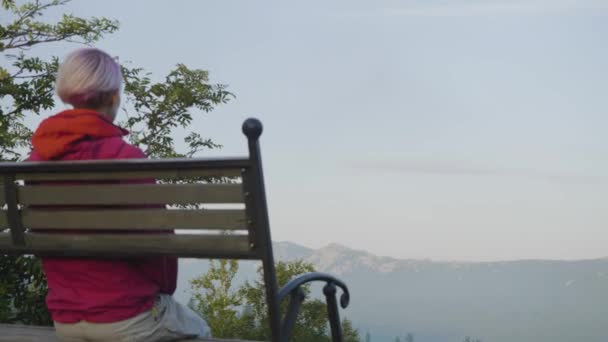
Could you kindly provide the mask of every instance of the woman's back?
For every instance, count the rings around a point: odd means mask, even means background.
[[[174,262],[167,262],[162,258],[135,261],[80,259],[43,258],[43,267],[49,287],[47,305],[54,321],[65,323],[74,323],[82,320],[100,323],[118,321],[132,317],[151,308],[158,292],[171,294],[175,288],[177,268]],[[33,136],[33,150],[29,161],[60,160],[81,160],[145,158],[145,153],[124,141],[123,137],[127,132],[111,123],[100,114],[91,110],[76,109],[64,111],[43,121]],[[164,274],[149,274],[151,270],[162,269]]]

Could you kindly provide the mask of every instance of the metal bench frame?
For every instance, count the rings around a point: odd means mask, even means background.
[[[3,179],[4,197],[6,204],[5,214],[10,233],[2,233],[0,228],[0,253],[11,254],[26,254],[64,256],[87,256],[108,257],[145,255],[147,252],[122,250],[111,251],[67,251],[46,244],[42,247],[36,244],[36,234],[27,230],[22,221],[20,204],[18,196],[19,186],[16,181],[20,175],[35,174],[73,174],[77,173],[163,171],[178,170],[182,171],[221,170],[240,170],[243,183],[243,187],[248,236],[248,249],[240,251],[202,248],[196,251],[163,253],[183,257],[242,259],[260,260],[262,262],[268,312],[273,342],[283,342],[288,341],[296,321],[299,310],[305,296],[302,286],[312,281],[322,281],[326,283],[323,289],[326,301],[333,342],[343,341],[337,297],[337,287],[341,288],[340,306],[345,309],[349,303],[349,291],[344,283],[328,274],[318,273],[305,274],[292,280],[279,291],[277,283],[272,245],[259,139],[263,129],[261,122],[256,119],[249,119],[244,122],[242,129],[247,138],[249,155],[247,158],[201,159],[131,160],[58,162],[0,163],[0,175]],[[289,297],[288,311],[281,316],[280,303]]]

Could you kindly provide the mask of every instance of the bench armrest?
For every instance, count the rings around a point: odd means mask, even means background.
[[[281,341],[288,341],[290,337],[292,329],[295,323],[301,305],[305,298],[305,294],[301,287],[306,284],[311,282],[318,281],[326,282],[323,291],[326,301],[333,342],[343,342],[342,332],[336,296],[338,286],[342,291],[340,298],[340,307],[345,308],[349,305],[350,299],[350,294],[348,288],[344,282],[328,274],[315,272],[302,275],[290,281],[279,291],[278,298],[280,302],[289,296],[290,299],[287,311],[282,322],[281,337]]]

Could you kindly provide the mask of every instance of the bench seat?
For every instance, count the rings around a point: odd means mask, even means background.
[[[0,342],[58,342],[58,340],[52,327],[51,327],[16,325],[0,324]],[[185,340],[181,340],[180,342],[253,342],[253,341],[222,339],[189,339]]]

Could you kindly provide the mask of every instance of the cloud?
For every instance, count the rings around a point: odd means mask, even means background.
[[[521,177],[554,182],[559,183],[584,184],[606,183],[606,177],[591,175],[583,175],[560,173],[554,173],[530,169],[518,168],[497,167],[472,163],[473,162],[451,161],[415,160],[388,160],[370,161],[363,161],[347,162],[346,167],[353,169],[366,170],[371,172],[386,173],[402,173],[445,176],[484,176],[507,177]]]
[[[392,7],[373,10],[347,13],[345,16],[360,17],[372,16],[397,17],[467,17],[484,16],[507,15],[532,15],[563,14],[581,10],[608,10],[608,1],[600,0],[453,0],[441,2],[440,1],[410,1],[399,7]]]

